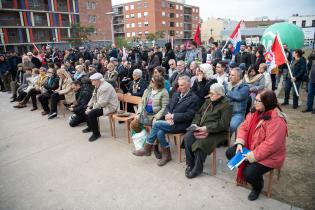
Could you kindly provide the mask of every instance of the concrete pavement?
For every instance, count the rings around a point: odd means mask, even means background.
[[[235,186],[233,179],[233,172],[229,172],[225,164],[226,160],[223,155],[225,150],[221,147],[218,151],[218,173],[216,177],[210,175],[210,157],[206,159],[205,172],[201,177],[189,181],[184,175],[185,164],[176,164],[176,148],[172,147],[174,160],[163,167],[158,167],[154,156],[141,158],[132,155],[133,145],[128,143],[122,125],[118,125],[118,139],[111,138],[109,132],[108,121],[106,117],[101,118],[102,138],[94,143],[88,142],[89,134],[80,133],[84,126],[73,128],[68,127],[68,120],[61,117],[51,120],[41,116],[40,111],[30,112],[31,105],[23,109],[14,109],[9,102],[9,94],[0,92],[0,210],[63,209],[96,209],[163,209],[167,210],[202,209],[249,209],[279,209],[289,210],[292,206],[261,195],[257,201],[251,202],[246,199],[250,190]]]

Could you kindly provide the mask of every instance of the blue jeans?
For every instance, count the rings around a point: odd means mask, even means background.
[[[148,138],[147,143],[152,145],[157,138],[159,142],[159,143],[162,148],[168,148],[169,146],[169,144],[165,137],[165,134],[169,132],[171,129],[171,127],[166,121],[162,120],[157,120],[153,125],[150,134]]]
[[[289,77],[285,82],[285,97],[284,101],[285,103],[289,103],[289,100],[291,89],[293,89],[293,106],[297,107],[298,106],[298,102],[299,98],[296,94],[295,90],[294,89],[292,81],[291,81]],[[301,81],[295,81],[296,87],[297,87],[297,91],[299,92],[300,84],[301,86]]]
[[[231,135],[236,131],[239,126],[244,120],[245,117],[243,116],[246,114],[239,113],[235,113],[237,114],[233,114],[231,119],[230,126],[230,135]]]
[[[315,83],[313,83],[309,82],[308,84],[308,88],[307,103],[307,109],[309,110],[313,110],[313,104],[315,93]]]

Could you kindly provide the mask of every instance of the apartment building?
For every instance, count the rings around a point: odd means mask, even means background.
[[[129,39],[146,40],[146,34],[160,32],[165,40],[172,37],[176,40],[189,40],[193,38],[197,26],[200,21],[199,12],[199,7],[185,4],[183,1],[157,0],[141,0],[113,6],[113,12],[115,13],[113,17],[113,25],[115,38],[120,37],[128,38]]]
[[[109,23],[112,18],[105,13],[112,10],[111,0],[95,0],[91,1],[81,0],[0,0],[0,51],[14,50],[22,52],[33,49],[33,42],[39,49],[43,45],[49,44],[61,48],[69,47],[69,39],[75,37],[70,27],[74,24],[79,23],[84,26],[92,25],[97,30],[88,38],[92,41],[87,44],[92,45],[105,45],[105,43],[111,41],[111,27]]]

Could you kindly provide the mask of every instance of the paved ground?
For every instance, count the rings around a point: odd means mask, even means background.
[[[140,158],[132,155],[133,145],[128,145],[122,126],[118,126],[118,135],[121,139],[110,138],[107,120],[104,116],[101,121],[102,138],[98,141],[91,143],[87,141],[88,135],[81,133],[83,126],[76,128],[70,128],[67,123],[67,119],[60,117],[50,121],[40,115],[40,111],[30,112],[30,106],[21,110],[15,110],[9,102],[9,95],[5,93],[0,93],[0,209],[6,210],[63,209],[163,209],[181,210],[186,209],[277,209],[293,209],[290,205],[262,196],[256,202],[248,202],[247,197],[249,190],[244,188],[235,186],[233,182],[233,173],[229,172],[225,165],[225,160],[223,156],[224,149],[219,149],[218,168],[218,173],[216,177],[210,176],[210,159],[206,159],[205,172],[199,179],[187,180],[184,175],[184,164],[179,164],[174,161],[161,168],[157,166],[154,157]],[[173,158],[176,159],[176,152],[173,148]]]

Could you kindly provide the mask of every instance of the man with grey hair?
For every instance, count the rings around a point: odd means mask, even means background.
[[[233,106],[233,111],[232,118],[230,124],[230,133],[231,135],[236,131],[240,124],[244,121],[247,108],[247,104],[249,96],[249,88],[247,84],[242,80],[243,71],[240,68],[236,67],[231,70],[230,75],[230,82],[225,86],[227,99],[228,98]]]
[[[168,77],[171,78],[173,74],[177,71],[176,67],[176,63],[175,59],[170,59],[168,63],[170,67],[168,70]]]
[[[163,166],[171,160],[170,146],[168,142],[165,137],[165,133],[186,133],[186,128],[190,125],[195,113],[199,107],[199,99],[190,89],[190,78],[186,75],[179,77],[178,81],[179,87],[178,86],[179,92],[174,93],[174,94],[166,108],[165,113],[164,120],[158,120],[153,124],[151,132],[145,145],[144,144],[144,149],[136,151],[134,155],[141,156],[151,156],[151,150],[156,139],[158,140],[160,145],[162,154],[162,158],[157,162],[158,166]]]
[[[228,139],[229,131],[229,126],[232,114],[232,107],[228,100],[225,96],[225,92],[224,88],[221,84],[215,83],[210,87],[210,91],[206,101],[205,101],[203,105],[195,115],[191,126],[187,129],[188,131],[184,137],[184,141],[186,157],[186,163],[187,167],[185,172],[186,178],[193,178],[197,176],[203,172],[203,164],[206,158],[206,156],[211,154],[218,145],[224,142]]]
[[[177,71],[174,73],[173,74],[171,78],[170,77],[171,91],[171,95],[173,95],[173,93],[177,91],[178,85],[178,79],[180,76],[184,76],[185,75],[189,77],[191,77],[191,75],[187,70],[186,72],[185,66],[185,62],[181,60],[179,61],[177,61]]]

